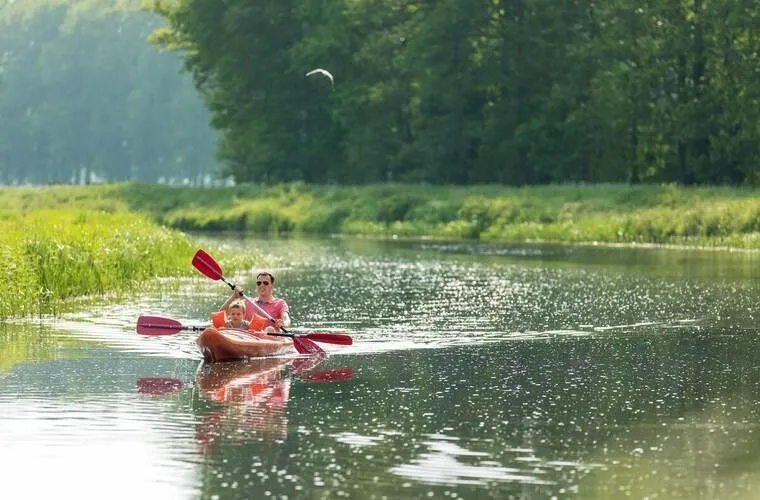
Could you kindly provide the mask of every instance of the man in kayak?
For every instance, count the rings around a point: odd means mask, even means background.
[[[289,315],[289,307],[285,300],[273,296],[273,287],[275,279],[271,272],[266,271],[258,274],[256,278],[256,297],[250,300],[249,307],[246,307],[246,319],[250,322],[249,329],[256,331],[264,331],[268,328],[274,328],[274,331],[279,332],[282,327],[289,328],[291,321]],[[221,309],[226,310],[231,303],[242,298],[243,289],[238,286],[224,304]],[[274,323],[265,316],[262,311],[266,312],[274,321]]]

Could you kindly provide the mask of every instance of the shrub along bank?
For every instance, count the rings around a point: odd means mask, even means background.
[[[293,183],[266,187],[248,185],[225,188],[199,188],[130,184],[83,186],[15,187],[0,188],[0,278],[6,287],[0,297],[0,318],[54,313],[66,299],[110,291],[128,290],[143,280],[158,276],[176,276],[192,272],[188,263],[196,246],[183,231],[240,231],[252,234],[292,232],[299,233],[470,239],[512,242],[550,242],[628,244],[671,244],[760,249],[760,191],[735,188],[684,188],[676,186],[568,185],[513,188],[498,186],[463,187],[389,184],[349,187],[308,185]]]

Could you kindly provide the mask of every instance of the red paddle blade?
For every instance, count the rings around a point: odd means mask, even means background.
[[[214,280],[219,280],[223,278],[223,273],[221,268],[217,262],[207,253],[203,249],[198,249],[195,254],[192,260],[192,265],[201,273]]]
[[[308,357],[304,357],[295,359],[292,364],[292,374],[302,374],[311,370],[319,364],[328,358],[328,356],[326,352],[319,354],[315,354]]]
[[[293,337],[293,343],[294,347],[299,353],[304,354],[323,354],[326,352],[316,344],[310,340],[306,338],[302,337]]]
[[[336,333],[316,332],[309,332],[303,336],[309,340],[334,344],[345,345],[352,345],[352,339],[349,335]]]
[[[303,380],[314,383],[326,383],[350,380],[353,375],[351,367],[337,369],[325,370],[307,374],[301,377]]]
[[[144,335],[172,335],[178,333],[185,328],[179,321],[169,318],[157,316],[151,316],[143,315],[138,318],[137,325],[137,333]]]

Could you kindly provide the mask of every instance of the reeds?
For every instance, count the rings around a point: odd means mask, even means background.
[[[248,234],[283,233],[343,234],[458,239],[466,238],[510,242],[546,242],[686,245],[760,249],[760,193],[757,189],[718,187],[685,188],[673,185],[560,185],[527,187],[479,186],[466,187],[393,184],[362,186],[316,186],[294,183],[271,186],[243,185],[227,188],[199,188],[133,184],[0,188],[0,277],[5,288],[0,296],[0,317],[53,312],[63,298],[126,289],[149,277],[185,274],[193,248],[186,235],[157,226],[165,225],[188,231],[235,231]]]
[[[281,232],[473,239],[512,242],[588,242],[618,244],[666,244],[760,248],[760,191],[740,188],[709,187],[685,188],[676,186],[572,185],[516,188],[493,186],[458,187],[407,185],[364,186],[360,187],[308,186],[297,184],[271,187],[255,186],[230,188],[225,196],[215,191],[213,204],[218,204],[220,197],[228,203],[223,207],[205,207],[196,199],[195,206],[187,208],[179,206],[160,216],[160,221],[185,230],[220,230],[250,233],[277,233]],[[181,192],[167,191],[167,196],[188,196]]]
[[[0,279],[4,286],[0,299],[0,318],[55,313],[62,302],[68,298],[128,290],[147,278],[187,274],[191,271],[189,264],[194,248],[187,236],[177,231],[157,226],[143,215],[125,212],[112,213],[67,209],[63,210],[41,209],[26,213],[3,212],[0,216]]]

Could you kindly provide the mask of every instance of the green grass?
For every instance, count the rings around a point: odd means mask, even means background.
[[[240,231],[248,234],[291,233],[336,234],[524,242],[544,242],[683,245],[760,249],[760,190],[718,187],[684,188],[676,186],[568,185],[515,188],[496,186],[455,187],[421,185],[317,186],[295,183],[272,186],[246,185],[229,188],[199,188],[130,184],[0,188],[0,277],[6,288],[0,296],[0,318],[55,313],[67,299],[116,291],[128,291],[146,279],[192,273],[189,262],[195,247],[183,231]],[[219,248],[229,270],[244,267],[260,256],[229,255]]]
[[[131,184],[79,187],[10,188],[0,189],[0,208],[18,212],[74,206],[113,213],[127,211],[144,213],[157,223],[187,231],[238,231],[253,234],[282,233],[342,234],[463,239],[468,238],[496,241],[590,242],[624,244],[642,243],[757,248],[760,229],[760,190],[721,187],[685,188],[673,185],[645,186],[607,185],[559,185],[515,188],[499,186],[462,187],[388,184],[364,186],[316,186],[292,183],[272,186],[244,185],[228,188],[197,188]]]
[[[188,236],[179,231],[160,226],[144,215],[123,211],[113,213],[91,210],[39,208],[24,212],[0,211],[0,274],[4,289],[0,297],[0,319],[55,314],[71,299],[117,292],[130,292],[139,284],[151,278],[188,275],[195,272],[189,263],[196,248]],[[251,264],[254,256],[236,256],[230,259],[222,250],[228,269],[234,270]]]
[[[259,234],[285,232],[325,234],[339,234],[517,241],[677,244],[758,248],[757,234],[760,229],[760,191],[735,188],[685,188],[674,186],[572,185],[513,188],[494,186],[461,187],[413,186],[388,184],[358,187],[312,186],[296,183],[271,187],[249,186],[221,189],[202,189],[125,185],[119,195],[130,208],[147,210],[159,222],[185,230],[228,230]]]
[[[0,278],[5,285],[7,293],[0,294],[0,318],[54,313],[65,299],[117,290],[128,290],[148,278],[186,273],[194,248],[189,239],[182,233],[157,226],[145,216],[126,212],[110,213],[93,211],[40,209],[25,213],[2,213],[0,219],[0,256],[4,264],[0,269]]]

